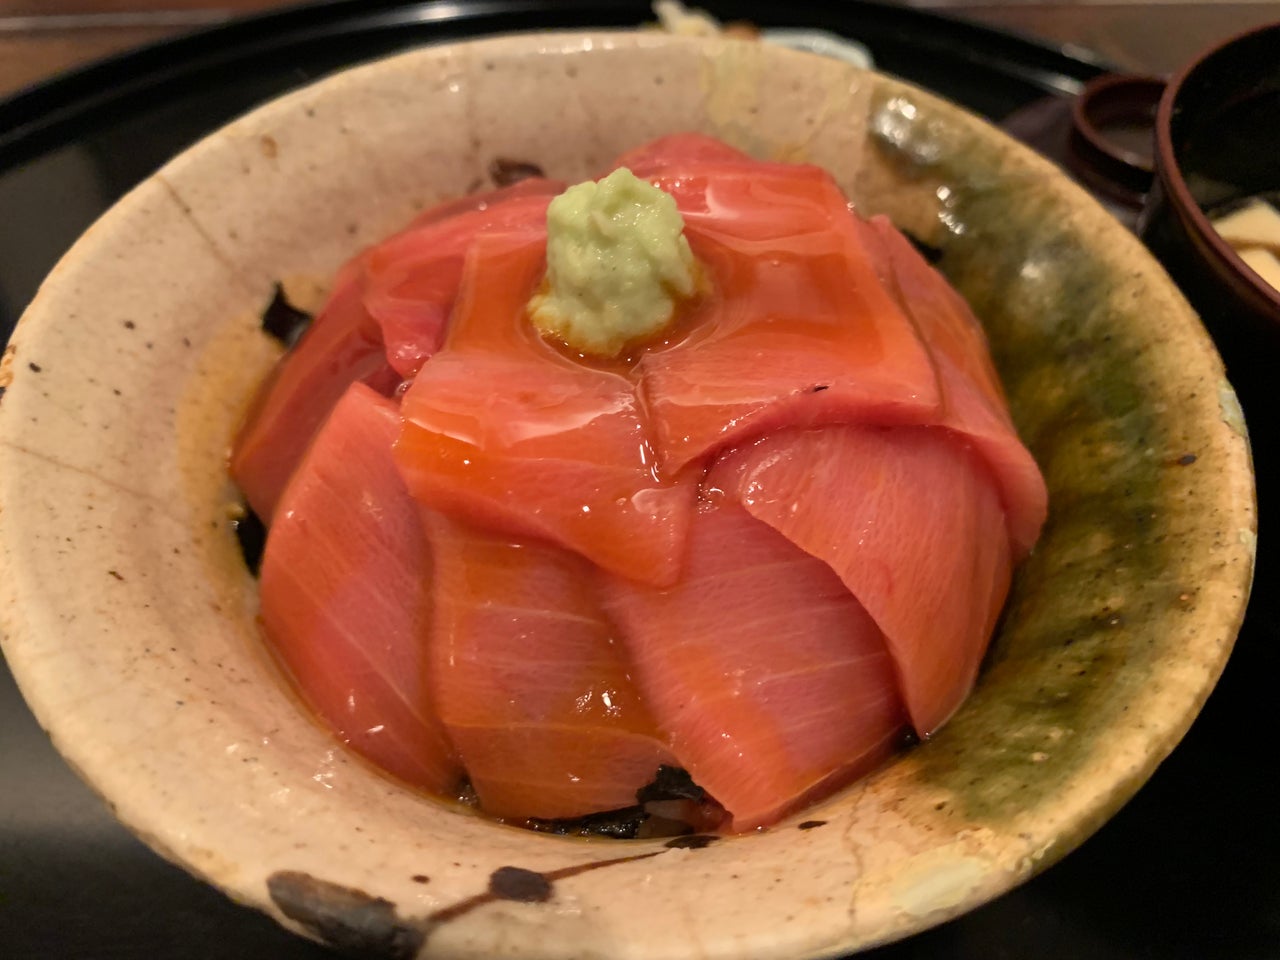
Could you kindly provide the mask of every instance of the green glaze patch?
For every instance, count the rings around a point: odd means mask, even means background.
[[[1204,382],[1205,363],[1180,375],[1187,349],[1204,339],[1188,308],[1167,294],[1170,329],[1151,323],[1152,291],[1160,277],[1136,250],[1109,249],[1104,259],[1096,243],[1114,244],[1118,230],[1096,230],[1101,211],[1084,210],[1049,171],[1030,167],[1015,150],[933,100],[887,86],[872,104],[873,149],[906,180],[927,178],[944,185],[939,267],[964,294],[986,327],[1020,433],[1043,470],[1050,492],[1050,514],[1041,541],[1017,573],[1003,621],[972,697],[950,723],[911,758],[914,775],[951,798],[951,807],[977,823],[998,828],[1052,806],[1067,782],[1087,778],[1116,730],[1140,731],[1148,715],[1160,729],[1160,688],[1172,662],[1201,656],[1210,670],[1222,647],[1199,637],[1196,650],[1187,650],[1188,632],[1206,579],[1247,594],[1248,567],[1231,566],[1222,534],[1205,535],[1220,520],[1204,502],[1205,477],[1234,466],[1214,382]],[[1157,761],[1182,735],[1178,729],[1156,748]]]

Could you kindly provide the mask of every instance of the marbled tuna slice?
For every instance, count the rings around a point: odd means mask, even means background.
[[[915,729],[922,737],[931,733],[948,719],[970,690],[1011,581],[1011,551],[998,490],[983,460],[965,443],[948,429],[835,426],[809,430],[782,431],[725,457],[710,472],[706,481],[800,548],[829,565],[879,626],[897,669],[903,698]]]
[[[532,232],[484,235],[473,244],[449,334],[443,349],[424,367],[403,399],[405,425],[396,456],[412,494],[425,505],[482,528],[549,540],[575,551],[607,569],[654,583],[674,581],[697,484],[657,478],[646,429],[638,410],[632,383],[623,373],[573,360],[539,338],[526,319],[525,306],[545,267],[540,233]]]
[[[880,216],[859,227],[878,234],[891,269],[890,282],[904,310],[912,317],[933,354],[943,395],[941,425],[962,435],[983,456],[998,486],[1016,559],[1021,559],[1036,541],[1046,518],[1048,497],[1044,479],[1031,455],[1014,430],[1000,382],[991,360],[985,332],[964,299],[921,256],[888,220]]]
[[[507,818],[567,818],[634,805],[637,790],[652,780],[661,764],[674,764],[629,676],[624,650],[601,611],[593,589],[591,564],[552,544],[489,536],[435,513],[426,520],[436,559],[432,675],[441,718],[461,757],[484,811]]]
[[[720,164],[746,164],[755,166],[757,162],[741,151],[717,139],[700,133],[684,132],[661,137],[624,153],[615,160],[610,169],[626,167],[639,177],[648,178],[665,168],[708,162]]]
[[[468,196],[439,206],[422,215],[409,229],[377,245],[368,253],[365,307],[380,326],[389,362],[404,379],[412,379],[441,345],[451,309],[458,295],[466,254],[475,237],[481,233],[542,225],[550,199],[566,187],[561,181],[532,178],[500,190]]]
[[[439,346],[450,310],[457,295],[464,256],[473,238],[482,230],[541,223],[550,197],[563,188],[561,182],[533,179],[506,189],[443,203],[421,215],[411,227],[354,258],[339,272],[327,302],[301,339],[260,390],[233,447],[231,474],[257,514],[269,524],[281,493],[319,426],[350,383],[363,382],[390,396],[402,380],[413,376]]]
[[[259,390],[252,407],[235,440],[230,465],[231,475],[256,513],[268,525],[272,522],[279,498],[317,430],[350,384],[361,381],[383,394],[391,394],[400,378],[387,362],[379,328],[363,306],[364,280],[362,258],[348,263],[339,274],[330,297],[296,345]]]
[[[349,387],[318,434],[284,493],[265,548],[261,572],[261,617],[270,645],[308,703],[344,742],[389,772],[414,785],[450,796],[456,792],[463,774],[428,696],[425,681],[426,638],[430,627],[431,557],[415,503],[410,499],[392,459],[391,448],[401,425],[394,403],[357,384]]]
[[[637,684],[682,766],[731,813],[735,832],[771,823],[788,811],[863,774],[889,755],[906,723],[892,664],[879,629],[831,570],[733,503],[701,506],[692,525],[684,572],[677,586],[661,590],[611,576],[604,581],[605,608],[623,630]]]
[[[875,236],[860,230],[833,180],[818,168],[801,165],[728,163],[722,166],[701,162],[660,166],[652,180],[677,198],[691,248],[706,268],[709,290],[690,322],[692,332],[677,344],[645,354],[640,364],[642,400],[653,425],[660,467],[671,471],[782,427],[840,422],[929,423],[939,415],[940,394],[932,359],[910,318],[876,272]]]

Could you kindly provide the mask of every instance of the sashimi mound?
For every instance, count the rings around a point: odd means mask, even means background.
[[[232,475],[268,529],[260,583],[264,639],[311,710],[346,744],[401,781],[439,797],[469,797],[484,814],[554,832],[624,836],[763,829],[874,770],[911,738],[932,736],[962,704],[975,682],[1017,562],[1033,548],[1048,507],[1043,477],[1016,434],[981,325],[964,301],[885,218],[863,219],[821,168],[756,160],[710,137],[677,134],[634,149],[578,192],[541,178],[441,205],[339,271],[328,303],[263,388],[233,447]]]

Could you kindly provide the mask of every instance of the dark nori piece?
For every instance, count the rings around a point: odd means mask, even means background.
[[[663,845],[670,849],[702,849],[721,839],[719,836],[703,834],[691,834],[693,835],[675,837]]]
[[[262,314],[261,325],[263,330],[288,348],[292,347],[311,323],[313,318],[311,314],[301,310],[289,303],[285,296],[282,286],[277,282],[272,299]]]
[[[544,819],[530,818],[524,822],[527,827],[535,831],[564,836],[597,836],[618,839],[634,839],[638,836],[641,826],[649,817],[641,805],[593,814],[574,819]]]
[[[903,234],[921,256],[928,262],[935,265],[941,260],[944,251],[940,248],[926,243],[910,233],[904,230]]]
[[[637,791],[636,798],[640,804],[652,802],[672,800],[691,800],[703,803],[707,798],[706,791],[695,783],[688,772],[682,768],[665,765],[660,765],[654,780]]]
[[[672,801],[692,801],[698,804],[709,803],[706,791],[694,783],[688,772],[678,767],[663,765],[658,768],[654,780],[637,791],[637,805],[588,815],[578,818],[552,819],[530,818],[521,823],[534,831],[564,836],[603,837],[618,839],[638,839],[680,836],[693,833],[695,828],[691,823],[662,815],[666,811],[646,809],[645,804]]]
[[[232,527],[238,541],[243,558],[248,569],[256,577],[259,573],[267,532],[261,520],[246,503],[231,521]]]
[[[624,840],[681,837],[695,832],[695,827],[685,820],[659,814],[638,805],[572,819],[543,819],[531,818],[520,823],[530,830],[564,836],[592,837]]]
[[[499,157],[491,161],[489,168],[489,176],[494,185],[499,188],[509,186],[526,179],[543,177],[544,173],[540,166],[531,162]]]

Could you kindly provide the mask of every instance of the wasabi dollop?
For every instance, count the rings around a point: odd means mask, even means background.
[[[576,184],[552,200],[548,209],[547,274],[543,286],[528,304],[531,320],[541,333],[587,355],[615,358],[627,347],[657,336],[671,323],[680,300],[691,298],[697,290],[697,263],[683,234],[684,222],[673,197],[621,167],[602,180]]]

